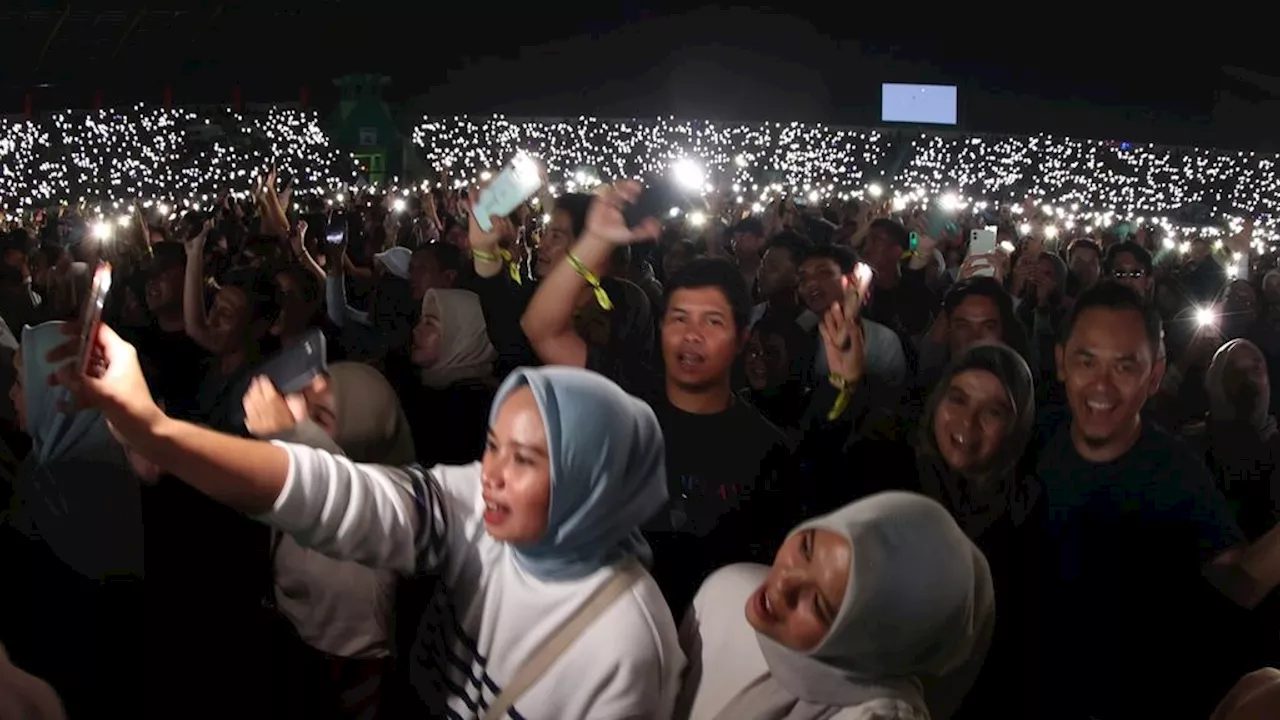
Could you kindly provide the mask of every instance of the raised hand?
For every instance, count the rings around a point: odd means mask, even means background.
[[[141,369],[135,348],[121,338],[107,325],[101,324],[95,338],[90,338],[89,359],[86,370],[82,371],[80,363],[73,361],[80,356],[80,323],[71,321],[62,328],[67,341],[47,353],[46,360],[58,368],[48,381],[52,385],[59,385],[71,392],[74,409],[98,409],[113,423],[136,427],[164,414],[152,399],[152,395]]]
[[[641,194],[642,186],[636,181],[622,181],[612,185],[605,185],[598,189],[588,211],[583,235],[592,237],[614,245],[623,245],[657,238],[661,231],[661,224],[656,218],[646,218],[638,225],[634,227],[629,226],[624,216],[625,207],[635,202]]]

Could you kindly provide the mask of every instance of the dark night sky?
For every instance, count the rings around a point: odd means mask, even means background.
[[[293,100],[303,84],[322,106],[335,98],[330,79],[347,71],[381,72],[392,76],[391,101],[419,98],[416,106],[443,113],[501,111],[513,115],[683,116],[735,120],[780,119],[872,125],[878,121],[880,82],[935,82],[959,85],[961,129],[992,132],[1047,131],[1108,138],[1190,143],[1215,142],[1212,123],[1222,64],[1240,64],[1265,72],[1280,70],[1280,59],[1238,34],[1228,40],[1177,36],[1109,20],[1095,29],[1048,16],[1024,21],[1028,8],[1015,12],[1008,27],[978,25],[968,12],[949,16],[899,3],[880,11],[787,4],[786,12],[719,8],[680,10],[627,0],[595,13],[551,2],[494,5],[317,0],[298,11],[279,11],[270,3],[204,3],[200,9],[95,11],[73,6],[59,26],[63,5],[53,1],[0,10],[6,66],[23,69],[6,75],[0,111],[20,111],[24,94],[34,87],[36,109],[89,105],[94,89],[102,89],[107,102],[159,101],[164,84],[171,83],[177,103],[226,102],[235,83],[248,103]]]

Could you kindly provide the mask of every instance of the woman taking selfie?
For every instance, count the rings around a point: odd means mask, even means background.
[[[420,716],[504,717],[508,708],[529,718],[669,717],[683,664],[674,626],[660,590],[640,564],[649,554],[637,527],[665,503],[664,446],[656,418],[648,407],[600,376],[574,368],[518,369],[496,394],[483,459],[468,466],[422,468],[364,465],[316,448],[233,437],[169,418],[154,404],[132,348],[104,325],[97,334],[87,374],[70,362],[58,369],[55,380],[69,388],[80,405],[100,409],[131,448],[208,496],[292,535],[301,544],[331,556],[405,574],[435,572],[443,590],[423,625],[415,658],[435,658],[440,667],[413,666],[410,677],[424,706]],[[77,340],[50,352],[50,362],[62,362],[78,354]],[[568,646],[558,655],[547,651],[553,638]]]

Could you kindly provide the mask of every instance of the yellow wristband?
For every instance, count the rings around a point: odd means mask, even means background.
[[[828,380],[839,391],[831,409],[827,416],[827,421],[835,421],[847,410],[851,402],[854,392],[853,384],[836,373],[830,373]]]
[[[607,293],[600,285],[600,281],[594,273],[589,269],[574,255],[570,252],[566,252],[565,256],[568,261],[576,272],[583,278],[592,289],[597,302],[602,309],[609,311],[613,310],[613,305]]]
[[[522,278],[510,252],[506,250],[501,250],[496,254],[472,249],[473,258],[477,259],[483,262],[494,263],[505,263],[508,273],[514,282],[518,285],[522,285]]]

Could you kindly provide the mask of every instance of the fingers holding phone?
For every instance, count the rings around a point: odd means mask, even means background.
[[[865,360],[865,349],[860,315],[870,289],[873,273],[870,267],[864,263],[858,263],[852,273],[843,277],[844,297],[840,303],[833,304],[823,316],[819,328],[830,371],[839,376],[847,383],[856,383],[861,379]]]
[[[841,304],[842,313],[847,322],[854,324],[858,322],[862,310],[867,301],[874,275],[874,271],[865,263],[859,262],[855,266],[853,271],[842,278],[844,293]]]
[[[819,324],[819,331],[823,341],[824,350],[830,372],[838,376],[847,384],[857,383],[862,377],[865,353],[862,329],[860,322],[850,322],[840,304],[833,304],[824,315]]]
[[[73,409],[96,409],[101,411],[126,436],[129,429],[145,425],[163,413],[154,401],[142,371],[135,348],[116,334],[109,326],[99,323],[95,332],[88,335],[87,345],[82,342],[81,323],[73,322],[62,327],[68,341],[48,352],[47,362],[60,366],[48,382],[66,388],[72,396]],[[81,358],[83,352],[89,358],[82,363],[71,361]]]
[[[260,375],[254,378],[242,399],[246,429],[255,436],[261,438],[277,436],[295,427],[301,420],[307,416],[305,400],[297,396],[284,397],[267,376]]]

